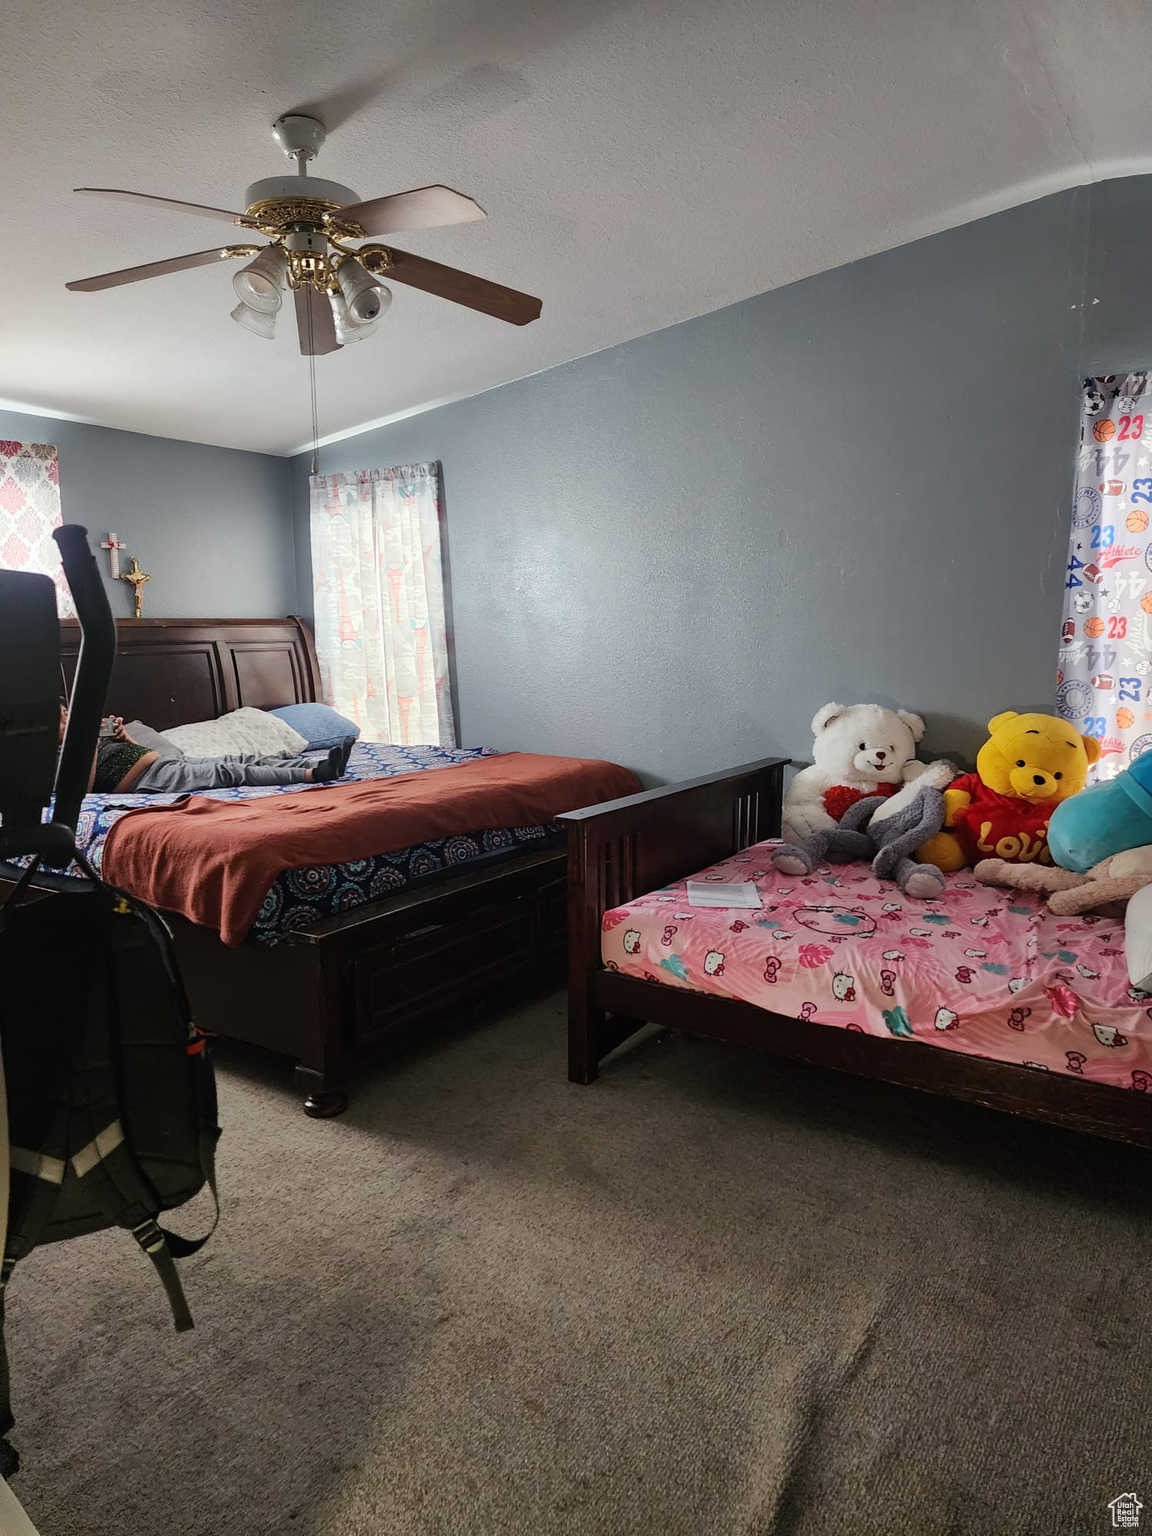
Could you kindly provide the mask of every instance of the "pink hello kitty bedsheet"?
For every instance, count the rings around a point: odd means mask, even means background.
[[[1122,922],[1095,916],[1057,917],[1034,895],[981,886],[968,871],[950,875],[941,899],[925,902],[906,899],[895,884],[873,878],[862,865],[823,865],[808,878],[780,876],[770,863],[770,843],[760,843],[692,878],[718,882],[754,881],[764,904],[761,910],[689,908],[683,881],[605,913],[601,955],[608,968],[685,989],[744,1000],[776,1013],[884,1037],[892,1037],[1143,1091],[1152,1091],[1152,995],[1131,989],[1125,966]]]

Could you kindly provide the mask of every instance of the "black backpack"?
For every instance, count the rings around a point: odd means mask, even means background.
[[[19,697],[7,705],[0,689],[0,861],[28,851],[37,855],[26,868],[0,862],[0,876],[17,882],[0,911],[0,1034],[9,1121],[10,1193],[6,1241],[0,1270],[0,1437],[13,1427],[3,1335],[3,1300],[15,1265],[37,1246],[117,1226],[126,1227],[155,1266],[167,1293],[178,1331],[193,1327],[174,1261],[197,1251],[208,1237],[190,1241],[162,1229],[157,1218],[209,1186],[215,1201],[214,1155],[218,1132],[214,1077],[204,1038],[194,1026],[166,924],[153,910],[103,882],[75,847],[73,830],[95,741],[78,743],[70,755],[83,774],[70,788],[63,784],[75,719],[70,719],[51,823],[28,815],[34,771],[29,739],[56,712],[54,697],[45,710]],[[108,605],[81,529],[58,530],[66,569],[83,623],[85,592],[99,622]],[[0,573],[0,597],[15,603],[27,593],[38,602],[48,595],[27,585],[47,578]],[[73,857],[84,878],[41,873],[40,860],[60,868]],[[0,1438],[0,1475],[9,1476],[18,1464],[15,1451]],[[19,682],[0,664],[0,683],[17,693],[33,669],[19,667]],[[107,689],[106,677],[86,715],[97,717]],[[59,646],[54,597],[50,606],[57,653]],[[73,695],[81,691],[84,647]]]

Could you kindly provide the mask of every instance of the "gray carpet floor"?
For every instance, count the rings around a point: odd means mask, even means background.
[[[466,1028],[372,1077],[342,1120],[315,1124],[300,1114],[285,1063],[254,1055],[221,1054],[223,1225],[207,1251],[184,1266],[197,1331],[176,1337],[153,1273],[125,1235],[104,1235],[38,1252],[16,1274],[8,1317],[23,1501],[45,1536],[283,1536],[446,1536],[502,1533],[682,1536],[1104,1532],[1111,1498],[1134,1491],[1152,1508],[1152,1155],[685,1037],[656,1037],[620,1054],[591,1089],[565,1083],[562,999],[556,996]]]

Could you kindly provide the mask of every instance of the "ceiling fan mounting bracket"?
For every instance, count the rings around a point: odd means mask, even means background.
[[[272,126],[272,133],[287,157],[300,163],[312,161],[323,145],[327,135],[324,125],[313,117],[301,114],[287,113],[278,118]]]

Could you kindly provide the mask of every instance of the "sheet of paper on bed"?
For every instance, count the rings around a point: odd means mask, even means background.
[[[724,883],[699,881],[687,881],[688,905],[709,908],[758,909],[762,907],[761,897],[754,882]]]

